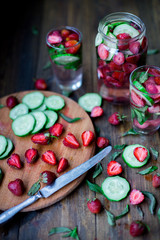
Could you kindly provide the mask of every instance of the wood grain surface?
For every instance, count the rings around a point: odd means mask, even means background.
[[[0,97],[1,97],[17,92],[31,90],[35,89],[34,86],[33,78],[42,78],[46,79],[49,86],[48,90],[60,93],[60,89],[52,79],[53,75],[51,68],[44,69],[49,60],[45,42],[45,38],[48,31],[52,28],[63,25],[68,25],[76,27],[83,33],[83,86],[78,90],[70,95],[70,98],[77,101],[80,96],[87,92],[98,92],[97,85],[96,58],[96,53],[94,43],[99,21],[105,16],[111,13],[120,11],[133,13],[142,19],[146,26],[149,45],[149,49],[160,49],[160,30],[159,26],[160,20],[160,4],[159,0],[143,0],[139,1],[135,0],[130,1],[126,0],[64,0],[59,1],[53,0],[34,0],[36,1],[19,2],[3,2],[1,9],[1,36],[0,53]],[[129,226],[133,220],[143,220],[150,228],[150,232],[136,239],[145,240],[160,240],[160,230],[157,212],[160,206],[160,190],[152,187],[152,178],[155,173],[144,176],[137,174],[137,170],[127,167],[123,162],[121,156],[117,160],[123,165],[123,176],[130,182],[131,188],[135,188],[153,193],[157,200],[155,214],[151,215],[149,208],[149,200],[147,199],[140,205],[144,213],[144,219],[141,218],[137,210],[136,206],[130,206],[130,213],[118,221],[115,227],[109,227],[106,214],[103,208],[100,214],[95,215],[90,212],[87,207],[87,198],[91,199],[95,197],[99,198],[105,208],[115,214],[119,214],[129,202],[128,197],[122,201],[117,203],[109,201],[101,195],[90,190],[86,184],[85,180],[70,194],[60,201],[46,208],[31,212],[19,213],[9,222],[0,227],[0,239],[7,240],[42,240],[51,239],[58,240],[63,239],[62,234],[48,235],[49,230],[53,227],[68,227],[72,229],[77,226],[79,237],[82,240],[130,240],[135,239],[129,235]],[[130,117],[130,110],[129,106],[115,106],[103,100],[104,115],[100,118],[92,119],[93,123],[101,136],[109,138],[111,145],[120,144],[132,144],[137,143],[160,150],[159,146],[160,140],[159,131],[155,134],[151,136],[129,136],[122,138],[118,137],[126,131],[131,128]],[[107,120],[111,113],[117,111],[128,116],[127,122],[116,127],[110,125]],[[106,169],[108,158],[102,160],[103,170],[102,174],[93,180],[93,169],[89,171],[85,178],[100,185],[107,176]],[[147,57],[147,64],[152,64],[160,67],[160,54],[155,54]],[[158,166],[157,172],[159,172],[160,157],[156,162],[151,158],[147,165],[143,169],[152,165]]]

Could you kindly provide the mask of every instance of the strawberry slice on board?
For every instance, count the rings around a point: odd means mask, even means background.
[[[102,108],[103,107],[97,106],[96,106],[92,109],[91,114],[90,116],[93,117],[93,118],[102,116],[104,112]]]
[[[122,168],[121,164],[116,161],[112,160],[114,161],[110,161],[107,166],[107,173],[109,176],[113,176],[121,174],[123,169]]]
[[[64,171],[68,168],[69,164],[67,159],[62,157],[59,161],[57,171],[57,173],[60,173]]]
[[[18,169],[21,169],[22,167],[22,163],[20,159],[20,156],[18,154],[14,153],[13,153],[7,161],[7,164],[12,167],[14,167]]]
[[[88,146],[93,142],[94,138],[94,133],[92,131],[88,130],[86,131],[84,131],[81,136],[82,138],[83,146]]]
[[[80,147],[80,145],[78,141],[75,136],[71,133],[68,133],[66,137],[64,138],[63,143],[64,145],[71,148],[76,149]]]
[[[43,155],[42,153],[42,157],[41,157],[43,161],[51,165],[56,165],[57,163],[56,157],[54,152],[51,150],[46,151]]]
[[[130,194],[129,197],[130,202],[132,205],[136,205],[141,203],[144,199],[144,197],[143,193],[136,189],[133,189]]]
[[[52,136],[54,136],[58,137],[62,134],[63,130],[63,125],[60,123],[55,123],[51,128],[50,126],[49,131]]]
[[[35,162],[35,161],[38,157],[38,153],[37,149],[33,148],[29,148],[31,149],[27,149],[25,153],[25,157],[27,161],[27,163],[31,163]]]
[[[134,155],[139,162],[143,162],[145,160],[148,155],[148,150],[146,148],[142,147],[136,147],[133,152]]]

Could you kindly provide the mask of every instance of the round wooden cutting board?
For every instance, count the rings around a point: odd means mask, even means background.
[[[74,168],[87,160],[94,155],[95,149],[95,143],[93,142],[90,146],[86,147],[83,146],[81,136],[82,132],[86,130],[90,130],[94,132],[94,128],[91,120],[87,113],[80,107],[77,103],[70,99],[54,92],[42,91],[43,94],[47,97],[51,95],[59,95],[64,98],[66,106],[60,111],[67,116],[72,118],[79,117],[82,119],[74,123],[68,123],[59,116],[58,122],[63,124],[64,128],[63,134],[57,139],[53,139],[50,144],[46,145],[42,145],[34,144],[31,140],[31,135],[24,137],[19,137],[14,134],[11,127],[12,121],[9,117],[9,110],[6,106],[0,109],[0,134],[5,136],[11,139],[15,147],[13,153],[19,154],[22,162],[23,162],[23,169],[16,169],[11,167],[7,164],[7,160],[9,157],[5,159],[0,161],[0,167],[4,173],[4,177],[2,182],[0,186],[0,209],[5,210],[14,206],[22,202],[28,198],[27,193],[32,185],[39,179],[39,174],[45,170],[49,170],[54,172],[57,177],[66,172],[57,175],[57,166],[52,166],[46,163],[41,160],[41,155],[48,150],[52,150],[56,153],[57,161],[62,157],[67,158],[69,162],[69,166],[66,171],[68,171]],[[66,196],[72,191],[81,183],[85,176],[85,174],[80,177],[58,191],[54,194],[48,198],[39,200],[33,204],[23,210],[24,211],[31,211],[43,208],[52,205]],[[16,179],[17,177],[23,180],[25,187],[25,193],[21,196],[16,196],[8,190],[8,183]],[[73,133],[76,137],[80,144],[80,148],[76,149],[72,149],[63,145],[63,139],[69,132]],[[25,159],[25,151],[30,148],[35,148],[38,150],[39,156],[38,160],[32,164],[28,164]],[[20,103],[23,96],[32,91],[26,91],[13,94],[12,95],[16,96]],[[0,104],[5,105],[7,96],[0,99]],[[41,183],[41,187],[45,187],[45,184]]]

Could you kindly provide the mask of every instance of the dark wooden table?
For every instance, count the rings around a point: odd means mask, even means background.
[[[1,9],[0,68],[0,97],[16,92],[34,89],[33,78],[44,78],[47,80],[52,77],[52,70],[49,68],[44,71],[44,67],[49,60],[45,42],[46,33],[53,27],[64,25],[74,26],[80,29],[83,34],[83,63],[84,71],[83,86],[77,91],[70,96],[73,100],[77,101],[80,96],[87,92],[97,92],[96,57],[94,41],[99,21],[106,15],[113,12],[120,11],[130,12],[140,17],[146,25],[149,42],[149,48],[153,49],[159,48],[160,36],[160,1],[156,0],[136,1],[138,0],[126,1],[110,0],[106,1],[98,0],[63,0],[59,1],[53,0],[37,0],[18,3],[14,1],[11,3],[3,3]],[[49,230],[53,227],[58,227],[62,226],[71,228],[78,227],[78,233],[81,240],[133,239],[129,234],[129,225],[134,220],[141,219],[135,206],[130,206],[130,213],[117,222],[116,227],[109,227],[106,214],[104,210],[98,215],[92,214],[87,208],[87,198],[91,199],[96,196],[100,199],[105,208],[116,214],[120,213],[129,201],[129,197],[119,203],[114,202],[110,202],[101,195],[93,192],[89,189],[84,180],[72,193],[59,202],[49,207],[37,211],[17,214],[12,220],[0,227],[0,239],[9,240],[31,240],[62,239],[60,234],[55,235],[48,237]],[[103,101],[104,116],[94,121],[95,126],[99,127],[101,136],[108,137],[112,145],[125,143],[130,144],[139,143],[148,147],[152,146],[159,150],[159,133],[149,136],[117,138],[119,135],[131,128],[129,121],[117,127],[111,126],[107,121],[108,116],[115,111],[130,116],[129,106],[115,106]],[[145,177],[136,174],[136,169],[131,169],[122,163],[124,169],[123,176],[127,178],[133,188],[144,190],[151,192],[155,195],[158,201],[155,215],[151,215],[148,208],[149,201],[147,200],[141,205],[144,213],[144,221],[150,228],[150,232],[140,239],[156,240],[160,239],[160,230],[157,215],[157,211],[160,207],[159,203],[160,195],[159,190],[153,189],[151,181],[153,173]],[[85,179],[87,179],[100,185],[107,175],[106,171],[107,161],[104,160],[102,164],[104,169],[102,174],[94,180],[92,179],[93,170],[89,171]],[[148,56],[147,63],[160,66],[160,54]],[[159,166],[159,158],[158,161],[150,161],[147,166],[155,165]],[[51,90],[61,93],[59,88],[54,84]],[[122,162],[121,156],[118,160]]]

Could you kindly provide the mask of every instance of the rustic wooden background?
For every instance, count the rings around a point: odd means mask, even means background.
[[[15,1],[1,3],[1,9],[0,66],[0,98],[14,92],[34,89],[33,78],[44,78],[48,80],[52,77],[52,72],[51,68],[44,70],[44,67],[48,61],[48,55],[45,43],[45,38],[46,34],[51,28],[62,25],[68,25],[76,27],[83,33],[83,59],[84,75],[83,86],[77,91],[70,96],[75,101],[86,92],[97,92],[96,59],[94,40],[96,34],[99,21],[107,14],[118,11],[130,12],[140,17],[146,25],[150,49],[160,49],[160,0],[120,0],[62,0],[58,1],[54,0],[34,0],[18,3]],[[117,221],[117,226],[113,228],[108,225],[105,210],[96,216],[88,211],[86,202],[87,198],[92,198],[96,196],[101,200],[105,208],[116,214],[121,212],[129,201],[128,198],[118,203],[110,202],[102,196],[90,191],[84,180],[80,186],[64,199],[57,203],[47,208],[32,212],[18,214],[9,222],[0,227],[0,239],[9,240],[29,240],[33,239],[38,240],[54,239],[56,240],[63,239],[60,234],[55,235],[48,237],[49,230],[53,227],[63,226],[71,228],[78,227],[79,236],[81,240],[109,240],[133,239],[129,234],[129,226],[132,220],[141,219],[135,207],[131,206],[130,213],[125,217]],[[112,145],[125,143],[129,144],[138,143],[148,146],[159,148],[159,132],[152,136],[144,137],[133,137],[117,138],[120,134],[126,131],[130,128],[129,117],[127,124],[116,127],[110,126],[107,120],[108,116],[115,111],[128,115],[130,115],[129,107],[113,106],[104,101],[103,104],[105,115],[101,118],[94,120],[94,124],[100,129],[100,135],[109,138]],[[153,189],[151,182],[153,173],[146,177],[137,175],[135,169],[130,169],[122,163],[124,170],[123,176],[127,178],[133,188],[149,191],[155,195],[157,199],[160,199],[159,190]],[[145,214],[144,220],[150,227],[150,231],[146,236],[137,239],[160,240],[160,230],[158,220],[156,215],[151,215],[148,209],[149,202],[145,201],[141,206]],[[147,63],[160,66],[160,54],[148,56]],[[94,181],[100,185],[106,176],[107,177],[106,171],[107,159],[103,160],[103,173]],[[60,93],[59,87],[53,84],[49,89]],[[93,181],[92,177],[93,169],[87,175],[86,179]],[[148,166],[159,164],[159,158],[157,162],[151,160]],[[156,211],[160,207],[159,202]],[[123,162],[120,157],[118,161]]]

